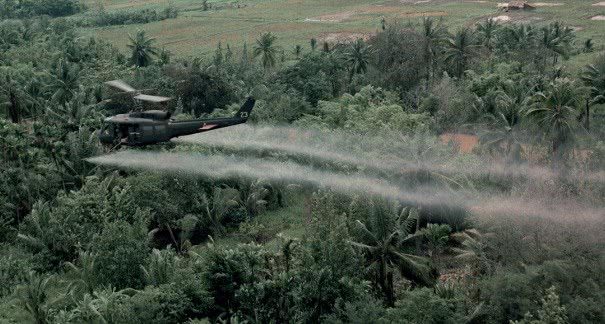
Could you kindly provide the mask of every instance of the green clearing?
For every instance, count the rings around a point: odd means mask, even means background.
[[[497,9],[497,1],[460,1],[434,0],[420,3],[410,0],[392,0],[388,1],[358,0],[349,1],[337,0],[330,1],[272,0],[234,2],[230,1],[208,1],[212,5],[222,8],[202,11],[202,1],[186,0],[145,0],[139,1],[107,0],[102,2],[106,11],[144,8],[159,9],[172,5],[180,9],[179,18],[145,24],[83,29],[84,34],[93,34],[108,40],[120,48],[125,49],[129,35],[142,28],[157,39],[159,46],[164,47],[180,57],[200,57],[212,52],[220,41],[237,49],[245,42],[251,43],[263,32],[274,32],[278,37],[278,42],[287,53],[291,52],[297,43],[308,49],[309,39],[315,37],[320,41],[325,40],[332,42],[376,32],[380,27],[380,20],[384,17],[388,22],[399,21],[416,24],[419,16],[440,16],[451,26],[469,25],[488,17],[507,15],[511,22],[543,22],[560,21],[576,28],[579,41],[592,37],[598,47],[605,44],[605,21],[589,20],[594,15],[605,15],[605,6],[593,6],[593,1],[565,1],[549,2],[557,6],[542,6],[530,11],[516,11],[504,12]],[[575,66],[586,62],[593,56],[579,55],[568,64]],[[87,1],[92,9],[98,1]]]

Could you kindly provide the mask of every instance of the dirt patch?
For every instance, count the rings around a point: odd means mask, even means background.
[[[605,6],[605,2],[600,2],[592,4],[592,6]]]
[[[511,20],[510,16],[504,15],[499,15],[501,16],[492,17],[493,21],[500,22],[507,22]]]
[[[413,3],[415,4],[419,4],[428,3],[432,1],[430,0],[420,0]]]
[[[368,40],[374,33],[348,32],[334,32],[332,33],[321,33],[318,39],[321,43],[326,42],[331,44],[344,43],[348,43],[356,41],[358,39]]]
[[[436,17],[447,16],[448,14],[447,12],[443,11],[429,11],[425,12],[407,12],[396,15],[399,17],[407,17],[405,18],[412,17]]]
[[[341,12],[339,13],[322,15],[317,17],[305,19],[306,22],[340,22],[346,20],[350,18],[358,12],[352,11],[347,11],[345,12]]]
[[[161,5],[166,3],[166,1],[164,0],[132,0],[124,3],[112,4],[112,1],[103,1],[102,4],[108,9],[122,9],[138,7],[149,5]]]
[[[595,20],[604,21],[605,19],[605,15],[596,15],[598,16],[594,16],[589,19],[591,20]]]
[[[446,144],[452,142],[456,145],[461,153],[471,153],[474,148],[478,145],[479,140],[478,136],[474,135],[465,134],[457,133],[447,133],[440,135],[441,141]]]
[[[535,7],[550,7],[561,6],[564,4],[562,3],[553,3],[541,2],[537,2],[535,3],[531,3],[529,4]]]
[[[417,17],[440,16],[446,16],[448,12],[442,11],[429,11],[425,12],[411,11],[405,11],[401,6],[393,6],[374,5],[357,9],[359,10],[340,12],[341,13],[328,14],[310,18],[306,18],[304,22],[326,22],[335,23],[354,19],[356,16],[370,14],[393,14],[398,17]]]

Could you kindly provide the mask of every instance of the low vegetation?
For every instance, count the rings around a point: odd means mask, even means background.
[[[20,10],[1,11],[0,31],[0,254],[0,321],[46,323],[304,322],[353,323],[599,323],[605,321],[605,265],[603,261],[605,125],[603,106],[605,90],[605,54],[600,53],[578,73],[558,64],[585,51],[584,42],[564,23],[504,25],[490,19],[462,28],[451,28],[436,18],[418,18],[418,28],[400,21],[386,21],[376,36],[335,44],[319,42],[314,38],[293,48],[284,46],[279,32],[262,34],[251,44],[219,44],[212,55],[192,59],[176,58],[143,29],[130,35],[129,46],[120,49],[98,38],[82,36],[72,18],[35,17],[39,15],[61,16],[77,12],[51,13],[44,2],[5,2]],[[367,164],[344,159],[321,159],[308,152],[261,148],[253,150],[198,143],[176,143],[131,150],[233,157],[309,165],[320,171],[381,177],[408,191],[437,187],[453,192],[465,190],[480,198],[465,205],[390,196],[318,186],[311,182],[233,175],[218,178],[149,170],[120,169],[88,163],[88,158],[107,153],[95,136],[105,116],[140,107],[128,101],[111,103],[102,82],[122,78],[137,88],[175,98],[167,107],[178,118],[230,115],[249,93],[258,98],[250,123],[268,127],[279,125],[328,134],[320,145],[326,149],[339,136],[361,139],[346,149]],[[459,131],[478,137],[477,146],[463,154],[456,143],[443,143],[438,135]],[[403,163],[388,170],[368,163],[407,161],[416,168],[408,171]],[[509,173],[477,172],[492,165],[505,165]]]

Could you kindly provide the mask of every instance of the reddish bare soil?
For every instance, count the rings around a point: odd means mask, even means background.
[[[461,153],[470,153],[478,144],[479,140],[478,136],[474,135],[457,133],[445,133],[440,136],[440,138],[443,143],[447,143],[451,142],[455,143],[458,147]]]

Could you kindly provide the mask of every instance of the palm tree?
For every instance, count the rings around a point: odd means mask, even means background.
[[[209,224],[211,230],[215,236],[220,236],[226,233],[223,223],[225,219],[232,210],[240,205],[238,201],[240,193],[236,189],[228,187],[224,188],[216,187],[213,190],[212,197],[209,199],[206,194],[203,194],[201,198],[201,203],[203,207],[203,213],[206,220]]]
[[[493,44],[496,36],[497,30],[498,32],[500,26],[497,21],[492,18],[487,18],[483,23],[479,23],[476,25],[476,29],[479,39],[480,44],[484,46],[491,52],[493,49]]]
[[[489,273],[493,270],[493,262],[492,262],[487,255],[486,251],[488,247],[487,242],[487,238],[491,235],[490,233],[486,234],[481,233],[475,229],[472,229],[461,232],[452,234],[451,238],[459,242],[460,246],[452,249],[457,254],[456,257],[467,261],[471,264],[471,266],[475,275]]]
[[[453,38],[448,38],[445,54],[445,61],[453,65],[456,76],[460,78],[466,70],[470,61],[473,57],[475,53],[476,44],[475,44],[473,31],[468,28],[462,28],[457,31]]]
[[[588,131],[590,128],[590,106],[596,104],[601,104],[605,103],[605,55],[600,55],[593,64],[586,66],[581,77],[584,82],[590,89],[589,97],[586,99],[585,110],[582,114],[584,121],[584,126]]]
[[[267,199],[269,198],[271,192],[268,188],[272,187],[260,180],[257,180],[250,183],[249,185],[245,184],[240,188],[239,193],[239,198],[236,200],[242,208],[244,208],[246,212],[248,217],[251,218],[257,215],[265,209],[268,203]]]
[[[243,68],[247,66],[249,62],[249,58],[247,44],[248,43],[244,42],[241,55],[240,62],[240,67]]]
[[[253,53],[255,57],[261,56],[261,61],[264,68],[270,68],[274,66],[276,61],[276,57],[278,50],[274,44],[277,38],[276,36],[269,32],[262,34],[260,38],[256,40],[256,42]]]
[[[357,41],[351,44],[345,52],[344,55],[345,61],[349,68],[349,79],[352,80],[354,74],[362,73],[366,73],[368,65],[370,52],[370,46],[367,46],[362,39],[357,39]]]
[[[554,22],[549,25],[542,28],[542,44],[551,54],[553,58],[553,65],[557,63],[559,54],[565,58],[567,57],[570,50],[570,46],[573,39],[574,38],[573,31],[570,27],[563,26],[558,22]]]
[[[581,50],[585,53],[590,53],[594,51],[594,44],[592,39],[590,38],[588,39],[586,39],[583,44],[583,49]]]
[[[558,168],[558,163],[562,156],[562,150],[563,146],[571,137],[575,128],[577,119],[579,113],[578,109],[580,101],[580,89],[575,82],[565,78],[557,78],[546,87],[545,91],[536,93],[532,107],[527,111],[526,116],[535,120],[538,125],[551,137],[553,158],[553,167]]]
[[[27,312],[32,318],[34,323],[39,324],[44,324],[49,323],[48,292],[51,284],[52,276],[44,277],[38,275],[33,271],[28,274],[28,279],[26,283],[18,287],[18,299],[19,303]]]
[[[296,59],[299,59],[302,52],[302,46],[299,44],[298,43],[295,47],[294,52]]]
[[[431,78],[434,73],[434,63],[445,39],[447,34],[447,30],[440,22],[436,24],[432,17],[424,17],[422,23],[422,35],[424,39],[424,55],[426,67],[427,68],[426,75],[427,89],[429,85]]]
[[[497,39],[496,45],[500,51],[507,55],[511,55],[517,61],[524,64],[528,61],[528,59],[532,54],[536,46],[536,41],[537,35],[535,30],[531,25],[523,24],[513,24],[503,28]]]
[[[327,53],[330,52],[330,46],[328,42],[326,41],[324,41],[323,44],[323,51]]]
[[[373,276],[373,281],[377,287],[384,295],[387,305],[392,307],[395,301],[394,280],[394,271],[398,271],[402,277],[409,279],[414,283],[429,284],[433,283],[433,277],[430,276],[431,270],[425,258],[404,252],[405,245],[415,242],[417,238],[421,237],[422,233],[416,231],[418,219],[418,214],[415,209],[401,208],[396,204],[381,201],[372,204],[366,223],[359,220],[355,221],[357,240],[350,243],[364,254],[368,266],[367,268]]]
[[[2,73],[0,77],[3,84],[0,88],[0,106],[6,107],[9,117],[13,123],[19,123],[33,101],[33,99],[19,80],[19,75],[9,69],[1,70]]]
[[[52,97],[53,101],[61,105],[65,104],[73,98],[75,93],[79,86],[80,68],[77,64],[70,63],[65,59],[60,59],[52,73],[52,81],[48,88],[53,92]]]
[[[147,267],[141,265],[141,269],[148,285],[158,286],[162,284],[170,283],[177,269],[179,259],[172,250],[168,249],[164,250],[153,249],[150,257],[150,261]]]
[[[168,50],[166,48],[162,48],[159,55],[159,60],[161,65],[165,65],[169,64],[171,59],[172,53]]]
[[[75,281],[70,284],[70,292],[77,286],[81,286],[84,292],[92,295],[96,284],[96,278],[95,267],[96,255],[92,253],[86,252],[80,252],[78,260],[79,266],[71,262],[66,262],[65,266],[74,277]]]
[[[142,67],[147,66],[152,62],[154,56],[158,55],[158,49],[154,46],[155,38],[147,37],[145,31],[141,30],[133,37],[129,35],[130,40],[130,44],[127,46],[132,50],[131,59],[131,63],[138,67]]]
[[[521,146],[516,134],[523,116],[523,113],[530,102],[531,94],[525,85],[512,80],[507,80],[502,85],[503,89],[495,91],[494,96],[495,111],[489,113],[484,116],[488,123],[489,131],[480,137],[481,144],[496,151],[503,151],[504,156],[513,162],[518,162],[521,154]]]
[[[317,44],[317,40],[315,38],[311,38],[310,43],[311,49],[313,52],[316,48]]]

